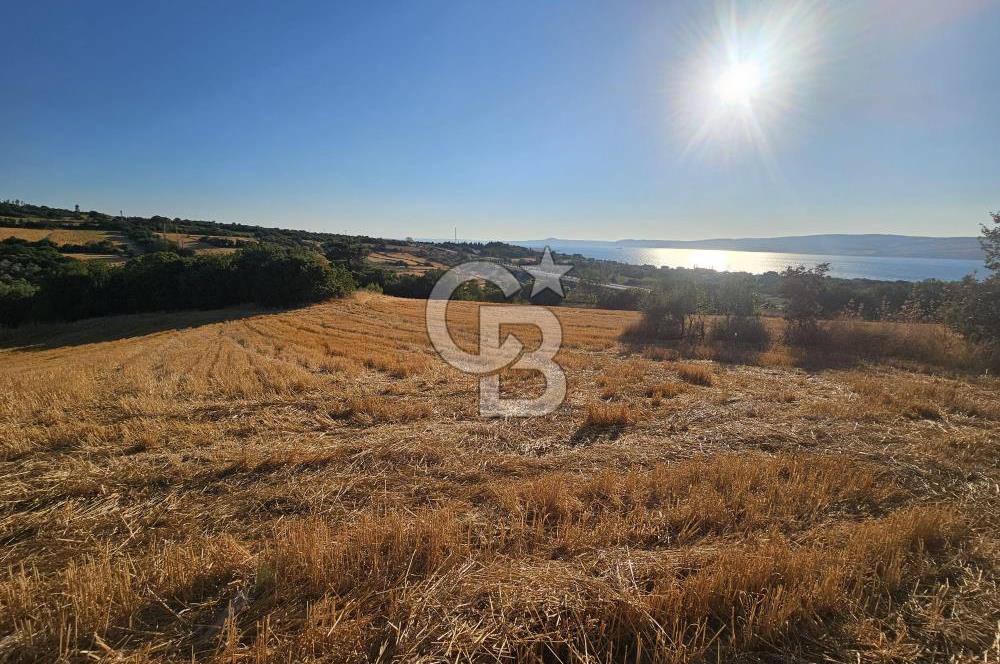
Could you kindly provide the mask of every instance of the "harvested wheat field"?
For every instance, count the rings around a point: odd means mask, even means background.
[[[89,242],[98,242],[104,240],[120,241],[122,239],[117,234],[101,230],[64,228],[58,229],[45,229],[0,227],[0,240],[14,238],[34,242],[46,239],[57,245],[72,244],[85,244]]]
[[[619,336],[636,314],[557,307],[566,338],[558,359],[568,372],[568,400],[556,414],[536,419],[484,420],[477,415],[476,379],[449,368],[432,352],[424,330],[423,302],[360,293],[346,300],[278,313],[245,310],[115,318],[20,330],[0,337],[0,557],[0,661],[408,662],[997,661],[1000,606],[996,577],[1000,496],[1000,382],[974,370],[957,346],[953,366],[932,366],[910,357],[828,362],[820,369],[781,346],[739,360],[708,347],[683,351],[621,344]],[[477,304],[455,302],[451,308],[460,343],[472,347]],[[503,389],[524,392],[540,387],[532,375],[506,375]]]

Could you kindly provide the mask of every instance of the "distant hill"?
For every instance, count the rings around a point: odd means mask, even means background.
[[[688,241],[626,239],[613,242],[570,240],[551,238],[529,244],[533,245],[546,242],[572,243],[582,246],[616,246],[635,247],[701,249],[854,256],[905,257],[982,260],[984,256],[977,237],[929,237],[877,234],[823,234],[816,235],[757,238],[712,239]]]

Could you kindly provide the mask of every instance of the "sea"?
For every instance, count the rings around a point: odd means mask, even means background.
[[[772,271],[780,272],[788,266],[801,265],[809,267],[822,263],[830,263],[830,276],[849,279],[858,278],[891,281],[919,281],[930,279],[949,281],[960,280],[968,275],[983,276],[985,269],[982,261],[966,259],[855,256],[667,248],[625,246],[610,244],[605,245],[553,240],[536,242],[519,242],[513,243],[539,249],[547,245],[556,253],[577,254],[596,259],[610,260],[629,264],[692,268],[703,268],[721,271],[761,274]]]

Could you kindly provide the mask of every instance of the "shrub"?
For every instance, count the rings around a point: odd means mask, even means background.
[[[421,275],[407,274],[387,275],[382,286],[384,294],[400,297],[425,299],[429,296],[434,286],[443,273],[439,270],[431,270]]]
[[[757,315],[757,298],[753,279],[750,275],[740,274],[731,275],[727,274],[723,278],[718,295],[718,308],[719,312],[728,316],[743,318]]]
[[[25,321],[29,318],[33,304],[33,298],[38,288],[21,279],[10,283],[0,283],[0,325],[15,326]]]
[[[621,289],[601,288],[596,295],[596,306],[601,309],[622,310],[640,310],[642,306],[645,295],[644,291],[637,289]]]
[[[239,251],[234,262],[236,275],[243,288],[243,300],[269,307],[297,305],[345,295],[353,290],[354,285],[349,272],[342,267],[329,265],[323,257],[315,253],[296,248],[259,244]]]
[[[983,250],[986,255],[986,268],[995,272],[1000,272],[1000,212],[992,212],[991,215],[994,226],[992,228],[986,225],[981,226],[982,234],[981,243]]]
[[[59,268],[72,262],[72,259],[62,255],[51,243],[32,243],[22,239],[14,238],[8,238],[0,242],[0,282],[7,282],[24,281],[34,286],[38,286],[46,275]]]
[[[114,301],[108,297],[108,291],[111,280],[110,270],[106,264],[98,262],[73,262],[48,274],[41,284],[33,310],[32,316],[37,318],[71,320],[113,312]]]
[[[209,254],[199,256],[189,263],[181,278],[181,287],[187,294],[184,308],[207,309],[220,308],[240,303],[238,277],[234,268],[234,254]]]
[[[188,308],[191,294],[197,285],[184,283],[185,273],[190,271],[195,261],[191,258],[183,257],[171,252],[159,252],[141,256],[126,262],[114,275],[110,294],[115,301],[106,304],[124,312],[167,311]],[[108,313],[103,310],[92,314]]]
[[[688,320],[697,309],[697,292],[692,284],[684,284],[674,289],[649,293],[642,303],[642,319],[632,328],[626,332],[626,336],[645,339],[678,339],[683,337],[688,330]]]
[[[349,238],[344,238],[325,242],[322,246],[323,251],[328,260],[332,263],[337,264],[342,264],[349,268],[355,269],[359,269],[363,268],[365,258],[369,252],[369,248],[353,239]],[[404,268],[406,264],[404,260],[403,264]]]
[[[801,265],[788,267],[782,274],[781,294],[786,298],[785,317],[788,322],[786,329],[786,342],[801,345],[811,345],[819,342],[821,336],[816,322],[822,310],[822,299],[826,286],[826,275],[829,270],[829,263],[824,263],[808,269]]]
[[[948,309],[946,319],[950,327],[972,341],[984,344],[995,351],[1000,351],[1000,272],[981,283],[968,276],[962,283],[958,295]]]
[[[973,341],[987,346],[994,354],[996,358],[1000,358],[1000,213],[991,213],[994,225],[993,229],[983,225],[981,243],[986,257],[986,268],[994,272],[992,276],[982,282],[978,282],[971,276],[961,282],[958,292],[947,312],[946,319],[951,327]]]
[[[749,345],[763,350],[771,345],[771,335],[764,321],[758,316],[746,316],[730,315],[715,322],[711,328],[709,336],[712,341],[723,341]]]
[[[118,254],[123,253],[122,249],[112,241],[108,239],[104,239],[97,241],[93,241],[81,244],[62,244],[56,248],[62,253],[106,254]]]

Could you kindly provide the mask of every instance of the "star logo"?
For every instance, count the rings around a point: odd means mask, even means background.
[[[529,272],[534,278],[531,296],[532,298],[545,289],[550,289],[561,297],[565,297],[560,278],[571,269],[573,265],[558,265],[553,262],[550,248],[546,245],[540,264],[536,266],[524,266],[525,271]]]

